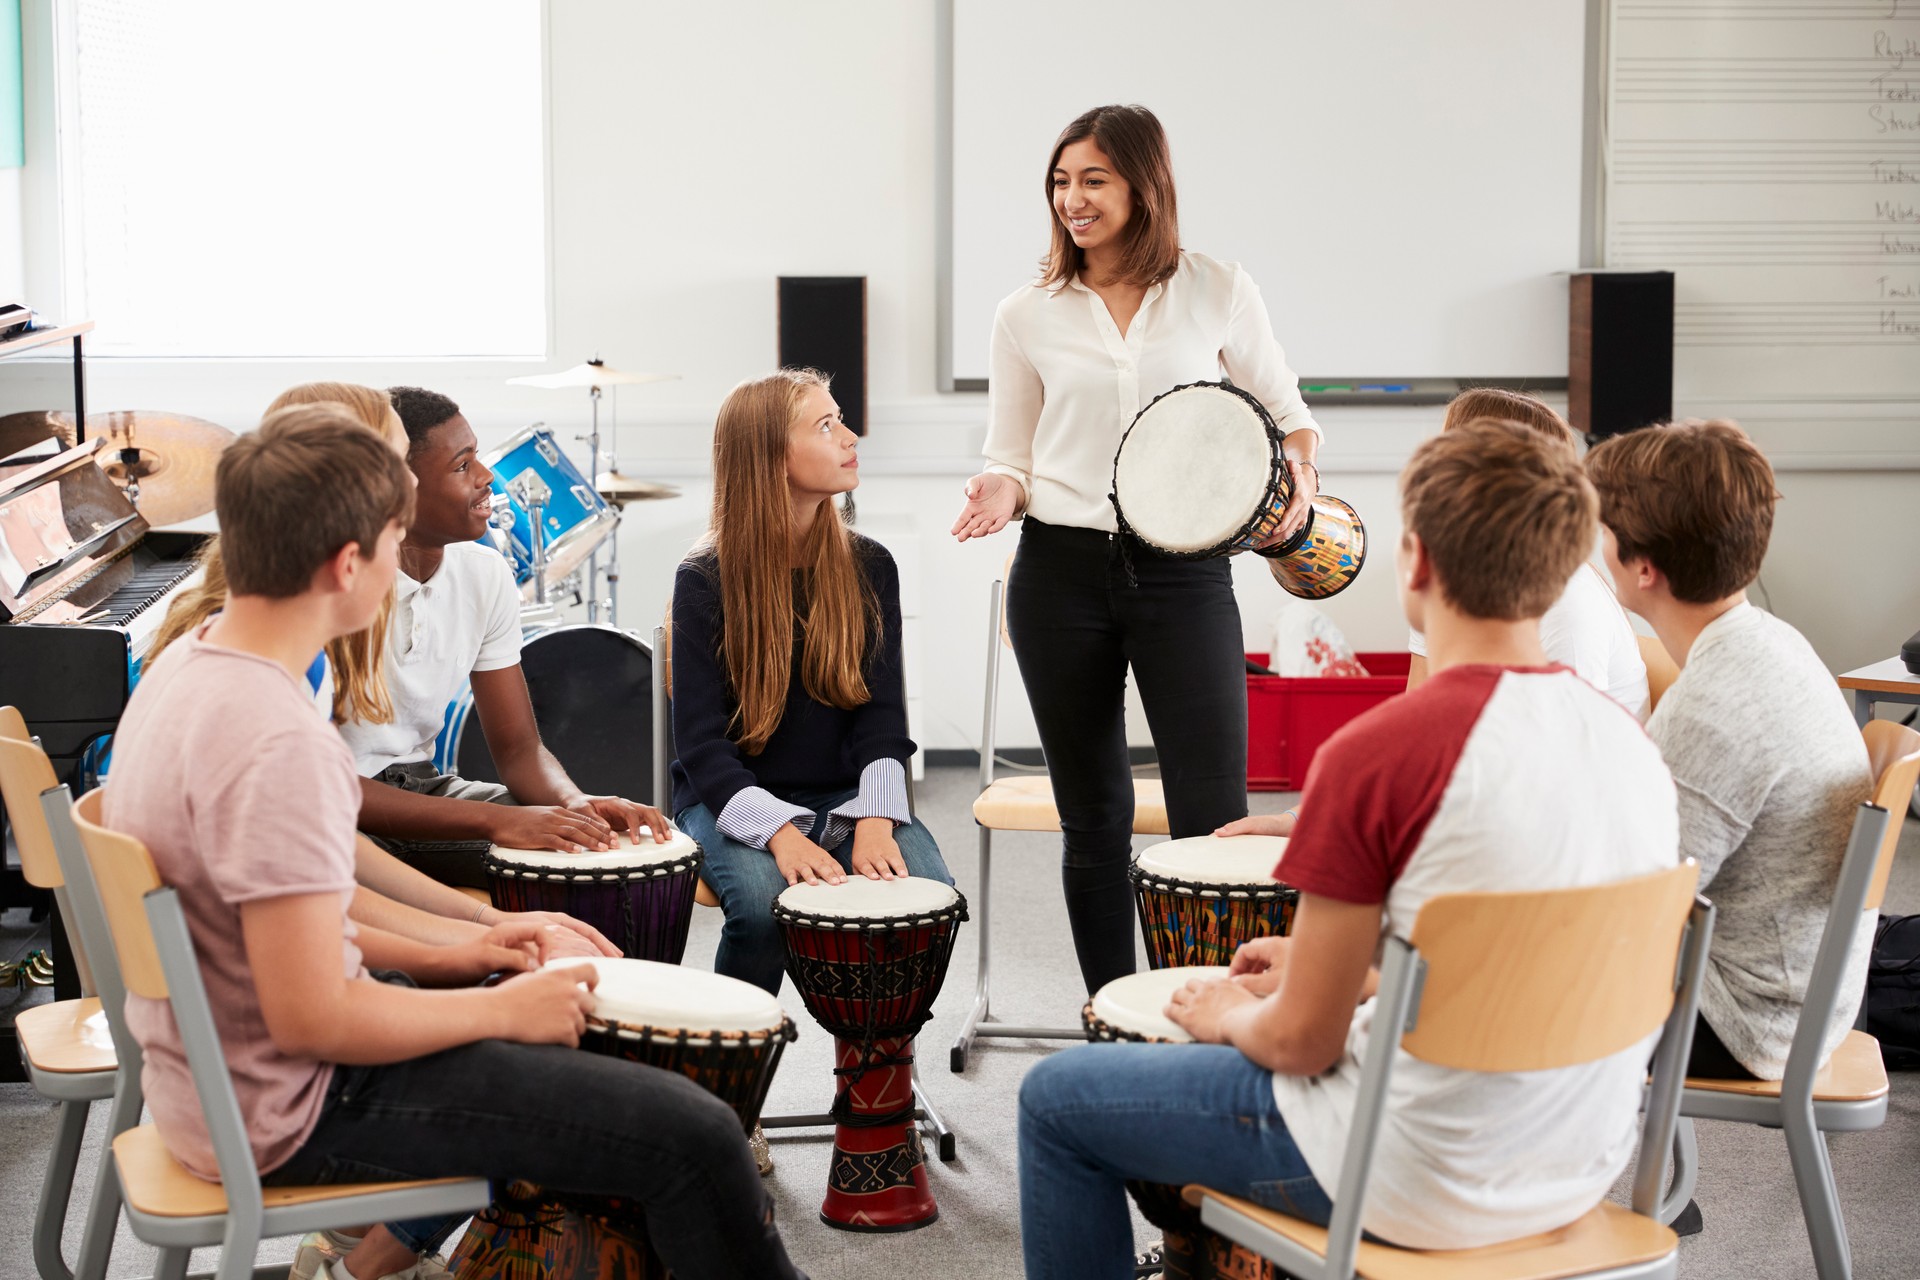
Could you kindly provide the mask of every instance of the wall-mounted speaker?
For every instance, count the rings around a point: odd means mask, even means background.
[[[813,367],[831,376],[832,392],[850,429],[863,437],[867,431],[866,320],[866,277],[779,277],[778,282],[778,360],[783,367]]]
[[[1674,276],[1672,272],[1577,272],[1570,279],[1569,419],[1574,427],[1592,441],[1672,419]]]

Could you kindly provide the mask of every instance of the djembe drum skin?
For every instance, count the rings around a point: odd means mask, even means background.
[[[1163,1232],[1163,1280],[1285,1280],[1285,1274],[1255,1253],[1212,1232],[1200,1223],[1198,1210],[1186,1204],[1178,1186],[1130,1180],[1124,1185],[1145,1218]],[[1154,969],[1106,983],[1083,1007],[1082,1023],[1090,1042],[1191,1043],[1191,1037],[1163,1014],[1173,993],[1194,978],[1225,977],[1227,968],[1214,966],[1187,966]]]
[[[637,840],[624,834],[616,835],[614,850],[575,854],[492,846],[482,861],[493,905],[501,911],[554,911],[569,914],[597,928],[629,958],[676,964],[683,958],[702,856],[697,843],[676,829],[665,844],[655,842],[649,832]]]
[[[939,1211],[929,1189],[913,1096],[913,1040],[929,1018],[946,973],[958,927],[968,916],[964,897],[941,881],[911,877],[888,881],[852,876],[840,885],[794,885],[783,892],[774,904],[790,975],[809,1011],[836,1039],[835,1147],[821,1220],[839,1229],[878,1232],[911,1230],[936,1221]]]
[[[1150,966],[1156,969],[1187,965],[1229,965],[1238,946],[1257,937],[1286,935],[1290,929],[1299,893],[1271,875],[1288,843],[1286,838],[1252,835],[1223,838],[1209,835],[1157,843],[1139,853],[1128,868]]]

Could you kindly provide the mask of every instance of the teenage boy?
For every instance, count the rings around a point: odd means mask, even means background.
[[[395,716],[385,725],[350,721],[339,729],[353,751],[362,782],[361,829],[404,860],[443,883],[486,887],[480,859],[489,844],[573,852],[612,848],[616,829],[637,835],[643,825],[664,841],[668,824],[657,809],[618,797],[586,795],[541,742],[520,662],[519,592],[506,560],[477,541],[488,527],[492,474],[478,457],[475,433],[454,402],[432,391],[402,386],[388,392],[410,440],[408,463],[418,480],[414,520],[403,545],[385,663]],[[469,684],[501,785],[440,773],[432,763],[434,741],[463,682]]]
[[[497,927],[490,941],[525,950],[523,970],[495,986],[424,991],[398,975],[372,979],[367,964],[432,985],[473,983],[488,963],[347,922],[360,788],[349,749],[315,714],[302,674],[328,640],[367,627],[391,590],[412,498],[404,464],[343,411],[323,405],[283,409],[221,455],[215,493],[231,587],[227,606],[141,681],[122,721],[104,817],[149,847],[164,881],[179,891],[257,1162],[267,1184],[470,1175],[631,1199],[641,1207],[653,1245],[676,1274],[692,1277],[793,1276],[737,1117],[714,1096],[681,1076],[575,1050],[595,978],[591,966],[538,970],[541,927],[528,921]],[[165,1002],[129,996],[127,1020],[144,1048],[146,1101],[172,1153],[192,1172],[211,1179],[218,1171],[175,1025]],[[365,1273],[332,1265],[335,1280]]]
[[[1870,767],[1864,743],[1842,694],[1814,650],[1793,626],[1748,604],[1745,590],[1761,570],[1778,495],[1767,459],[1735,424],[1716,420],[1652,428],[1613,438],[1592,450],[1587,466],[1600,496],[1604,553],[1623,604],[1649,622],[1682,671],[1647,724],[1678,785],[1682,853],[1701,864],[1701,889],[1718,908],[1689,1071],[1691,1075],[1781,1080],[1858,805],[1871,797]],[[1871,931],[1862,931],[1851,951],[1824,1042],[1830,1054],[1853,1024],[1871,950]]]
[[[1276,874],[1302,891],[1292,935],[1242,946],[1229,979],[1181,991],[1168,1012],[1201,1043],[1182,1045],[1097,1044],[1068,1050],[1034,1065],[1020,1090],[1020,1170],[1026,1274],[1033,1280],[1131,1275],[1132,1253],[1123,1182],[1204,1183],[1324,1224],[1354,1108],[1378,978],[1370,968],[1383,927],[1406,937],[1422,904],[1437,894],[1588,886],[1671,868],[1678,856],[1674,792],[1658,754],[1630,712],[1542,654],[1537,622],[1593,546],[1596,501],[1575,457],[1511,422],[1475,421],[1422,444],[1401,477],[1405,531],[1395,561],[1406,619],[1428,637],[1431,677],[1419,688],[1355,720],[1322,747],[1309,776],[1301,818]],[[1648,1044],[1578,1067],[1497,1076],[1460,1072],[1405,1058],[1396,1068],[1391,1109],[1375,1157],[1363,1227],[1378,1237],[1405,1247],[1453,1250],[1502,1242],[1569,1224],[1603,1198],[1633,1152]]]

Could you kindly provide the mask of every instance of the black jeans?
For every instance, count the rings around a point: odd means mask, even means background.
[[[266,1184],[308,1184],[462,1176],[529,1180],[564,1201],[568,1194],[626,1197],[642,1207],[649,1241],[674,1274],[692,1280],[744,1277],[804,1277],[788,1258],[771,1217],[771,1206],[736,1114],[705,1089],[679,1074],[576,1049],[486,1040],[395,1065],[337,1067],[318,1125],[293,1158],[262,1179]]]
[[[1134,908],[1127,878],[1134,805],[1124,718],[1125,681],[1131,665],[1157,753],[1173,838],[1196,836],[1246,814],[1247,709],[1242,631],[1227,558],[1180,561],[1098,531],[1026,519],[1007,587],[1007,617],[1013,648],[1041,738],[1064,836],[1063,883],[1076,953],[1088,992],[1134,971]]]

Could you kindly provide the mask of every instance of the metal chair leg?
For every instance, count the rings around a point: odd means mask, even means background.
[[[91,1106],[91,1102],[68,1100],[58,1103],[59,1117],[54,1145],[48,1161],[34,1223],[32,1249],[36,1270],[41,1280],[73,1280],[62,1254],[62,1239],[80,1150]]]
[[[1819,1280],[1851,1280],[1850,1247],[1834,1181],[1825,1135],[1816,1128],[1809,1107],[1804,1115],[1789,1108],[1784,1128],[1789,1154]]]
[[[1656,1216],[1663,1224],[1672,1225],[1693,1198],[1697,1183],[1699,1161],[1697,1141],[1693,1120],[1683,1116],[1677,1119],[1671,1156],[1671,1168],[1672,1176],[1668,1191],[1660,1205]]]
[[[75,1280],[105,1280],[122,1208],[122,1196],[111,1148],[113,1140],[138,1123],[143,1105],[137,1070],[133,1070],[129,1079],[125,1069],[109,1109],[107,1130],[80,1249],[74,1272]]]
[[[912,1070],[913,1077],[912,1092],[918,1107],[920,1124],[925,1136],[933,1141],[939,1160],[943,1163],[952,1162],[956,1157],[956,1142],[953,1132],[940,1115],[923,1089],[920,1079],[917,1061]]]
[[[950,1072],[957,1074],[965,1072],[967,1057],[981,1023],[989,1017],[990,935],[990,869],[992,834],[990,829],[982,826],[979,830],[978,887],[973,904],[978,940],[977,978],[974,1003],[950,1050]]]
[[[153,1280],[184,1280],[187,1267],[191,1257],[191,1250],[183,1247],[160,1247]]]

